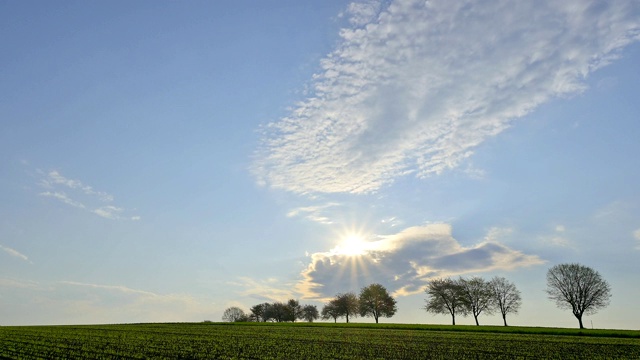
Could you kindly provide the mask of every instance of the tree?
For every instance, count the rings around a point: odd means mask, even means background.
[[[506,315],[509,313],[517,314],[521,304],[521,297],[520,292],[513,283],[509,282],[505,277],[494,277],[489,283],[493,295],[493,299],[495,307],[500,310],[503,320],[505,326],[507,326]]]
[[[333,300],[328,303],[328,304],[324,305],[324,306],[321,312],[322,319],[325,320],[332,318],[334,319],[334,323],[337,322],[337,318],[341,316],[339,311],[337,307],[333,302]]]
[[[462,301],[462,292],[460,284],[456,281],[449,278],[444,278],[442,279],[435,279],[430,281],[425,291],[427,295],[425,310],[428,312],[436,314],[450,314],[452,317],[452,324],[455,325],[455,318],[456,314],[465,315],[468,313]]]
[[[493,294],[487,281],[480,277],[475,276],[470,279],[459,278],[458,282],[461,292],[461,300],[468,313],[471,313],[474,317],[476,325],[479,326],[478,316],[483,312],[492,313],[493,299]]]
[[[319,315],[318,308],[314,305],[305,305],[302,309],[302,317],[300,317],[308,322],[312,322],[317,319],[318,319]]]
[[[302,307],[299,303],[299,301],[294,299],[290,299],[287,303],[287,312],[288,312],[286,321],[296,322],[296,319],[301,319],[303,314],[302,311]]]
[[[351,292],[340,294],[336,295],[336,298],[331,301],[334,303],[340,315],[341,316],[345,316],[347,324],[349,321],[349,316],[357,317],[359,310],[359,301],[357,296]]]
[[[263,315],[265,315],[265,311],[270,304],[268,303],[263,303],[254,306],[250,308],[251,314],[250,316],[255,319],[256,322],[266,322],[268,319]]]
[[[582,320],[583,314],[594,314],[600,309],[608,306],[611,296],[611,290],[609,285],[601,276],[598,272],[590,268],[576,263],[570,264],[558,264],[547,271],[547,292],[549,299],[553,300],[559,308],[564,308],[571,309],[574,316],[578,319],[580,329],[584,328]]]
[[[380,284],[374,283],[362,289],[361,290],[359,298],[359,310],[361,316],[373,316],[377,324],[380,316],[383,316],[389,318],[393,316],[397,311],[396,300],[390,296],[386,288]]]
[[[276,303],[266,304],[269,306],[266,306],[263,314],[265,321],[271,320],[276,322],[280,322],[287,321],[289,317],[290,312],[288,308],[287,304],[280,302],[274,302]]]
[[[224,322],[233,322],[246,321],[248,318],[242,309],[241,309],[237,307],[230,307],[225,310],[223,314],[222,319]]]

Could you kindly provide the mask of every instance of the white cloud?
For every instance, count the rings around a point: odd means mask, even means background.
[[[340,204],[332,202],[323,205],[300,207],[296,208],[292,210],[287,213],[287,217],[295,217],[302,216],[307,219],[311,221],[316,222],[323,224],[332,224],[333,221],[325,212],[326,209],[334,207],[341,205]]]
[[[451,226],[447,224],[432,224],[407,228],[393,235],[379,236],[377,240],[367,243],[365,254],[358,256],[346,256],[334,251],[315,253],[310,255],[310,262],[302,273],[303,280],[297,285],[297,291],[307,298],[328,298],[339,292],[354,291],[371,282],[378,282],[384,285],[398,296],[422,292],[427,280],[435,277],[450,276],[498,270],[507,270],[545,263],[538,256],[524,254],[493,240],[499,233],[504,234],[505,230],[492,230],[483,241],[467,248],[453,238]]]
[[[377,2],[360,2],[350,7],[354,27],[341,30],[341,44],[321,62],[322,70],[312,80],[312,94],[296,105],[289,115],[267,126],[254,168],[259,183],[299,193],[334,192],[366,193],[372,192],[406,174],[424,177],[456,167],[472,154],[475,147],[509,127],[513,121],[554,97],[570,95],[585,90],[584,79],[592,72],[615,59],[623,47],[640,39],[640,3],[632,0],[592,1],[581,0],[521,2],[505,0],[498,1],[394,0],[381,11],[375,9]]]
[[[61,185],[67,187],[71,189],[77,189],[83,192],[84,194],[96,196],[103,201],[108,202],[113,201],[113,196],[107,193],[99,191],[95,191],[91,186],[85,185],[79,180],[69,179],[65,177],[57,171],[53,170],[48,173],[46,178],[42,180],[42,183],[48,186],[52,186],[54,184]]]
[[[123,211],[123,210],[124,209],[113,206],[105,206],[92,210],[93,213],[104,218],[111,219],[119,219],[121,218],[119,214]]]
[[[110,203],[114,201],[114,197],[108,193],[94,190],[91,186],[84,184],[80,180],[70,179],[62,175],[59,171],[53,170],[46,173],[38,170],[38,173],[42,175],[39,185],[50,190],[42,192],[38,195],[56,199],[67,205],[78,208],[83,209],[101,217],[108,219],[128,219],[132,221],[137,221],[141,219],[139,215],[127,216],[122,216],[126,209],[112,205],[103,205],[106,203]],[[61,189],[63,189],[72,193],[71,196]],[[79,197],[83,201],[77,200]],[[93,207],[93,211],[88,209]]]
[[[79,208],[85,208],[85,205],[68,197],[68,195],[63,192],[54,192],[46,191],[48,192],[44,192],[40,193],[41,196],[50,197],[57,199],[68,205]]]
[[[633,232],[634,239],[635,238],[637,242],[636,250],[640,250],[640,229],[638,229]]]
[[[0,250],[2,250],[6,253],[13,257],[15,257],[28,262],[31,263],[32,263],[27,256],[14,249],[0,245]]]

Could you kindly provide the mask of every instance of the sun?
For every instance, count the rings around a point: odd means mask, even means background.
[[[367,252],[368,244],[361,235],[355,234],[347,234],[341,241],[339,245],[335,248],[333,250],[334,253],[347,256],[356,256],[363,255]]]

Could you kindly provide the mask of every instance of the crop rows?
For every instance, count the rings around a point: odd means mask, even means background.
[[[435,331],[337,327],[273,326],[247,326],[212,324],[138,324],[132,325],[71,326],[13,327],[0,327],[0,358],[41,359],[55,358],[62,359],[215,359],[281,359],[285,358],[306,359],[451,359],[615,359],[640,358],[640,340],[612,338]]]

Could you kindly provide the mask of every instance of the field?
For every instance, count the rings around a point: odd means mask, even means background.
[[[151,324],[0,327],[0,358],[19,359],[276,359],[537,359],[640,359],[640,331],[556,329],[552,328],[492,327],[368,324],[257,324],[186,323],[182,324]]]

